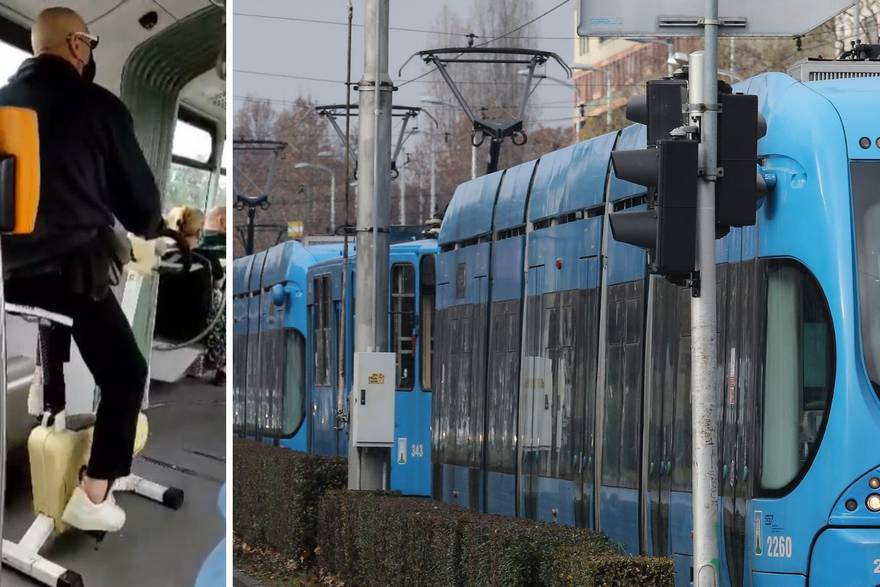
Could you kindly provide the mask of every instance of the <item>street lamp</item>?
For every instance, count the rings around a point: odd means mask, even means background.
[[[429,96],[424,96],[420,98],[420,102],[427,104],[436,105],[447,107],[456,108],[456,106],[452,104],[435,97]],[[471,163],[471,179],[476,179],[477,152],[477,147],[472,144]]]
[[[610,131],[612,123],[611,118],[611,78],[610,73],[607,68],[603,68],[585,64],[572,64],[569,68],[584,71],[595,71],[603,73],[605,77],[606,87],[606,130]]]
[[[319,164],[305,162],[295,163],[294,169],[299,169],[312,168],[321,170],[327,172],[330,176],[331,183],[330,206],[330,229],[331,234],[335,234],[335,230],[336,226],[335,221],[335,197],[336,193],[335,180],[335,174],[329,167]]]

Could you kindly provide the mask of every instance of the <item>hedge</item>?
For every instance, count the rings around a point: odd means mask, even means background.
[[[662,586],[674,584],[674,567],[672,559],[661,557],[629,556],[624,554],[605,554],[598,556],[588,548],[575,545],[566,545],[542,561],[540,572],[540,584],[550,587],[569,587],[585,585],[598,585],[620,587],[637,586]]]
[[[233,529],[247,543],[269,547],[296,560],[308,559],[316,546],[317,521],[319,500],[326,490],[346,487],[347,465],[345,459],[310,455],[243,439],[235,439],[233,449]]]
[[[511,587],[539,585],[639,585],[643,587],[672,585],[675,579],[671,559],[626,556],[602,534],[593,531],[534,521],[479,514],[463,508],[425,499],[398,497],[381,493],[330,491],[321,498],[318,520],[318,564],[347,583],[367,587],[385,585],[416,586],[427,585]]]

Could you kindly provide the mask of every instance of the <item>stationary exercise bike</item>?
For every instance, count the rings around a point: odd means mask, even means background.
[[[29,412],[39,417],[39,423],[31,432],[28,442],[35,520],[19,542],[2,540],[2,562],[48,586],[83,586],[81,575],[40,556],[40,551],[51,537],[70,530],[62,520],[62,515],[74,489],[78,486],[81,472],[89,460],[95,416],[91,413],[73,415],[67,414],[63,367],[70,358],[72,320],[68,317],[39,308],[6,304],[6,311],[37,322],[39,345],[37,356],[37,370],[28,400]],[[134,331],[142,352],[149,353],[151,341],[159,265],[153,242],[132,239],[135,260],[128,265],[121,305]],[[181,507],[185,495],[180,489],[161,485],[133,474],[115,480],[111,492],[132,492],[174,509]],[[145,446],[148,434],[148,420],[142,410],[138,417],[134,454],[139,454]],[[148,380],[141,409],[149,406]],[[100,542],[104,533],[91,533]]]

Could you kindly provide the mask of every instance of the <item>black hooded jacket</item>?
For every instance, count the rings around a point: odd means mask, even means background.
[[[3,241],[3,259],[7,277],[54,261],[64,265],[80,256],[104,254],[108,246],[106,235],[114,224],[114,215],[129,232],[148,238],[155,238],[162,227],[160,195],[153,176],[135,136],[132,118],[126,107],[115,95],[98,85],[84,81],[74,67],[61,58],[45,55],[26,60],[0,91],[0,106],[15,106],[36,110],[38,119],[40,151],[40,200],[34,234],[4,236]],[[86,261],[87,265],[94,266],[94,261]]]

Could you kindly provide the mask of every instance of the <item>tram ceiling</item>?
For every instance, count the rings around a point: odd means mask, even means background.
[[[223,3],[210,0],[163,0],[159,3],[152,0],[68,0],[65,5],[77,11],[87,22],[91,32],[100,36],[100,45],[95,55],[98,68],[97,81],[118,94],[122,70],[130,54],[140,45],[170,26],[205,8]],[[59,4],[58,0],[0,0],[0,16],[29,29],[36,15],[45,8]]]

